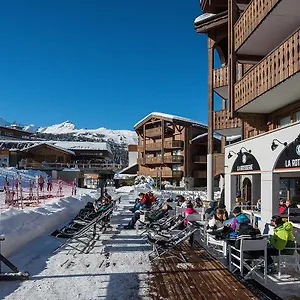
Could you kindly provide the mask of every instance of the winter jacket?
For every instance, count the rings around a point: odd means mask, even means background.
[[[209,203],[209,207],[205,212],[205,214],[210,214],[208,215],[213,216],[215,212],[215,210],[217,206],[218,203],[215,201],[213,201]]]
[[[132,209],[129,210],[134,213],[135,211],[139,210],[142,204],[140,203],[142,202],[137,202],[139,203],[136,203]]]
[[[274,228],[274,234],[269,240],[269,241],[272,245],[272,246],[278,250],[283,250],[284,248],[295,247],[293,234],[292,233],[293,226],[290,222],[286,222],[281,225],[277,227]],[[292,254],[295,251],[290,251],[286,250],[284,254]],[[288,253],[288,252],[292,252],[292,253]]]
[[[246,214],[242,213],[240,214],[234,218],[231,224],[231,228],[235,231],[237,229],[237,225],[240,224],[246,224],[250,223],[250,220]]]
[[[283,214],[286,208],[286,205],[280,205],[279,208],[279,214]]]
[[[150,195],[146,194],[144,196],[140,201],[143,207],[150,207],[151,205],[150,198],[149,200],[149,196]]]
[[[197,214],[198,212],[192,208],[186,208],[183,212],[183,217],[185,217],[185,219],[188,215],[192,214],[196,214],[195,213]],[[186,218],[184,221],[185,226],[186,225],[187,225],[188,222]]]

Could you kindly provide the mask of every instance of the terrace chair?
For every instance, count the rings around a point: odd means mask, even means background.
[[[240,247],[238,247],[231,245],[228,246],[229,254],[229,267],[230,271],[234,272],[239,270],[241,276],[247,279],[254,274],[260,278],[263,279],[265,284],[267,283],[267,239],[260,235],[258,235],[254,238],[248,235],[243,235],[236,238],[240,243]],[[258,271],[263,265],[263,275]],[[245,269],[249,271],[245,275]],[[235,269],[232,268],[234,265]]]
[[[61,249],[61,248],[69,246],[69,247],[82,253],[88,253],[92,249],[94,245],[96,240],[99,239],[100,235],[107,226],[111,215],[114,209],[114,201],[110,206],[94,219],[90,221],[83,227],[77,231],[71,232],[69,237],[67,231],[65,235],[60,237],[68,238],[58,248],[54,250],[54,253]],[[54,234],[56,231],[50,235],[55,238],[59,238],[61,234],[58,230],[58,234]]]
[[[168,234],[154,234],[156,235],[149,234],[148,239],[149,243],[153,246],[153,251],[149,255],[150,261],[161,259],[170,258],[177,258],[179,261],[186,262],[186,260],[182,254],[178,249],[179,244],[180,245],[195,233],[198,227],[193,224],[190,224],[182,230],[177,230]]]
[[[283,249],[285,250],[279,250],[278,261],[278,277],[280,278],[282,274],[282,268],[284,268],[289,265],[290,266],[294,267],[294,269],[298,272],[300,272],[300,247],[297,247],[297,244],[296,241],[294,247],[288,248]],[[290,253],[291,254],[286,254],[287,249]]]

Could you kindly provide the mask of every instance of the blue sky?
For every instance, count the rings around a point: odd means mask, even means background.
[[[7,121],[46,126],[70,120],[79,128],[93,128],[104,127],[112,129],[132,129],[135,123],[153,110],[191,118],[207,123],[207,41],[205,35],[196,34],[192,22],[201,12],[198,0],[165,0],[161,1],[139,0],[116,0],[112,1],[96,0],[35,0],[14,1],[1,1],[0,8],[1,45],[0,50],[0,81],[1,117]]]

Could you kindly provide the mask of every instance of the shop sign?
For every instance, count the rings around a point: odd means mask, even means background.
[[[232,168],[232,172],[243,172],[260,171],[260,167],[255,157],[250,153],[244,152],[246,153],[239,153],[236,159]]]
[[[291,143],[282,151],[278,159],[276,164],[275,169],[287,169],[300,168],[300,144],[297,144]]]

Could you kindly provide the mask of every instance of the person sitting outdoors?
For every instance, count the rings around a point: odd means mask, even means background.
[[[279,256],[279,250],[282,250],[282,254],[287,255],[293,254],[294,250],[287,250],[289,249],[283,250],[286,248],[294,248],[295,246],[294,237],[292,232],[293,226],[290,222],[284,222],[281,216],[277,215],[273,215],[271,221],[271,225],[274,226],[274,233],[272,237],[268,241],[270,244],[267,250],[267,261],[268,273],[272,273],[276,271],[273,260],[271,256]]]
[[[214,215],[215,211],[216,208],[218,203],[216,202],[218,201],[212,201],[209,203],[209,207],[210,208],[206,209],[205,214],[209,216],[207,217],[212,217]]]
[[[218,208],[215,211],[215,212],[212,219],[210,221],[209,219],[208,225],[209,229],[216,230],[223,228],[224,226],[223,222],[227,219],[228,215],[226,217],[226,209]]]
[[[231,227],[233,231],[238,231],[240,225],[245,224],[245,225],[250,223],[250,219],[249,218],[246,214],[242,213],[241,208],[242,207],[236,206],[233,210],[232,212],[234,216],[234,217],[231,223]]]
[[[144,194],[145,193],[140,193],[139,196],[141,198],[140,203],[141,201],[142,208],[146,209],[150,209],[150,208],[153,203],[152,200],[153,202],[153,195],[152,195],[148,193]],[[154,200],[155,202],[155,197]]]
[[[195,208],[199,208],[203,207],[203,202],[198,196],[195,200]]]
[[[280,197],[279,204],[279,213],[280,215],[283,214],[286,208],[285,200],[281,198]]]
[[[282,213],[283,215],[287,215],[288,213],[288,209],[291,208],[296,208],[297,206],[293,203],[292,202],[290,199],[287,199],[285,205],[286,206],[283,212]]]
[[[156,199],[152,191],[149,191],[148,194],[148,200],[151,206],[152,205],[155,203]]]
[[[177,195],[175,199],[176,203],[177,201],[177,206],[180,206],[180,208],[182,204],[185,200],[183,196],[181,195]]]
[[[139,209],[141,205],[140,198],[136,198],[135,201],[135,203],[132,209],[131,207],[129,210],[130,211],[133,213],[138,210],[139,210]]]
[[[166,202],[161,209],[156,211],[151,212],[148,216],[148,220],[151,222],[155,221],[165,216],[166,213],[171,209],[172,209]],[[138,211],[136,211],[131,219],[128,224],[129,225],[124,226],[124,229],[134,229],[136,223],[140,218],[140,212]]]
[[[198,213],[193,207],[193,205],[191,201],[188,201],[186,205],[187,205],[186,209],[182,212],[182,216],[185,218],[184,221],[184,225],[187,225],[188,223],[187,217],[192,214],[198,214]]]

